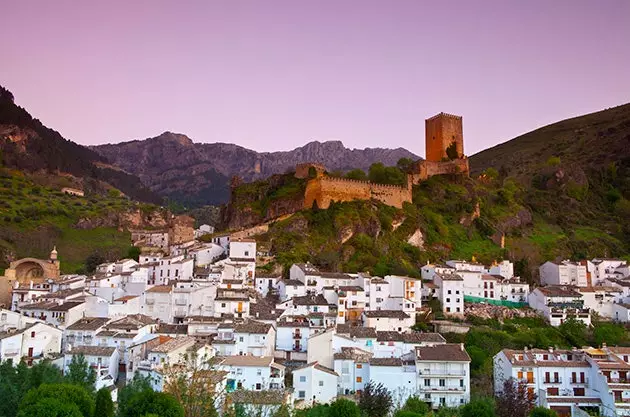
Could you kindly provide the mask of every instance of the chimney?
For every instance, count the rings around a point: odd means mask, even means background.
[[[548,349],[549,353],[553,353],[554,349],[554,348],[550,346]]]
[[[460,343],[460,347],[461,351],[462,351],[466,350],[464,348],[464,343]]]

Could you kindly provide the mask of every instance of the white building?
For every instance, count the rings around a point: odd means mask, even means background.
[[[11,360],[16,366],[23,358],[29,366],[34,362],[51,356],[61,352],[62,336],[62,331],[44,323],[38,322],[29,324],[22,328],[8,328],[7,330],[0,332],[0,363],[6,360]]]
[[[581,321],[589,327],[591,323],[591,317],[590,310],[584,306],[584,301],[580,293],[568,287],[556,286],[551,286],[547,287],[539,287],[530,293],[528,301],[530,307],[542,313],[552,326],[558,326],[568,319],[572,318]]]
[[[172,285],[156,285],[144,291],[143,295],[144,301],[141,306],[141,312],[146,315],[165,323],[173,323],[174,320],[173,289]]]
[[[385,331],[392,330],[400,332],[410,330],[415,323],[415,314],[410,315],[400,310],[368,310],[363,311],[362,318],[363,326],[375,328],[378,331]]]
[[[276,350],[294,352],[306,352],[307,350],[309,337],[316,332],[311,330],[310,324],[307,318],[302,316],[297,317],[285,317],[277,322]]]
[[[275,348],[276,338],[276,329],[270,324],[259,322],[252,320],[248,320],[234,325],[235,354],[240,355],[263,356],[273,356]]]
[[[442,274],[436,273],[434,276],[434,283],[438,288],[436,292],[441,303],[443,312],[448,315],[463,315],[464,309],[464,280],[459,274]]]
[[[275,362],[273,356],[229,356],[221,358],[216,369],[228,372],[227,377],[226,388],[228,392],[239,389],[243,389],[255,391],[278,390],[284,389],[285,366]]]
[[[370,379],[370,369],[369,362],[373,355],[373,353],[354,347],[342,347],[340,352],[334,353],[334,370],[339,376],[337,380],[337,393],[341,395],[347,395],[361,392]]]
[[[470,358],[463,344],[438,344],[431,346],[420,346],[415,349],[415,363],[418,374],[418,383],[417,387],[421,398],[432,404],[434,408],[445,407],[457,407],[470,402]]]
[[[96,370],[97,378],[95,385],[95,389],[113,385],[116,381],[118,377],[119,361],[119,356],[118,351],[115,347],[92,346],[72,346],[71,349],[67,349],[64,358],[64,372],[67,372],[73,357],[79,355],[83,355],[88,365]]]
[[[540,281],[541,285],[570,285],[582,287],[591,286],[593,285],[592,281],[587,273],[587,266],[579,263],[566,260],[559,262],[546,262],[539,267]]]
[[[293,385],[294,391],[293,393],[296,404],[307,406],[311,405],[315,402],[322,404],[333,402],[337,395],[337,382],[339,375],[332,369],[323,366],[315,362],[308,364],[293,371]]]

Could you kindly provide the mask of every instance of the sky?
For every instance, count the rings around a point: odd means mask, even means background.
[[[347,147],[403,147],[424,156],[424,120],[442,111],[463,116],[465,153],[470,155],[544,125],[567,118],[630,102],[630,1],[624,0],[520,0],[474,1],[370,0],[128,1],[84,2],[60,0],[0,1],[0,83],[14,93],[17,103],[68,139],[87,145],[142,139],[168,131],[186,134],[196,142],[230,142],[260,151],[289,150],[313,140],[342,140]]]

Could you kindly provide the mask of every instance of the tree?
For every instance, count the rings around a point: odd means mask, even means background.
[[[87,257],[85,261],[85,270],[89,273],[93,273],[96,269],[96,267],[102,263],[106,262],[106,260],[100,253],[96,252],[94,252]]]
[[[330,405],[328,415],[330,417],[361,417],[361,412],[358,406],[354,402],[344,398],[340,398],[335,401]]]
[[[388,415],[392,405],[392,395],[382,383],[376,384],[370,381],[365,386],[359,400],[359,408],[361,411],[363,416],[372,417],[384,417]]]
[[[531,412],[528,417],[558,417],[558,414],[553,410],[543,407],[535,407]]]
[[[63,383],[61,384],[43,384],[38,388],[30,390],[24,397],[20,405],[18,416],[23,417],[39,416],[46,417],[54,417],[58,416],[71,417],[79,416],[88,417],[92,417],[94,413],[95,404],[89,392],[81,386]],[[47,407],[54,407],[52,410]],[[47,413],[48,409],[52,413]]]
[[[68,366],[68,370],[66,374],[66,381],[69,383],[81,386],[90,392],[94,391],[94,387],[96,380],[96,373],[94,369],[89,366],[83,354],[73,355],[71,362]]]
[[[516,381],[513,377],[504,381],[501,393],[496,396],[496,406],[498,417],[527,417],[531,410],[535,407],[536,395],[533,391],[528,390],[527,383],[523,381]]]
[[[413,396],[407,399],[402,409],[403,410],[412,412],[420,415],[424,415],[428,414],[431,410],[428,404],[417,397]]]
[[[286,404],[282,404],[273,414],[272,417],[291,417],[291,413],[289,408]]]
[[[183,357],[181,361],[174,366],[165,365],[164,370],[165,379],[167,383],[164,388],[165,392],[171,394],[184,409],[186,417],[213,417],[217,415],[215,404],[215,398],[217,383],[222,379],[217,371],[213,369],[213,359],[206,356],[200,357],[195,353],[191,352],[187,352]]]
[[[378,162],[371,165],[369,169],[368,177],[371,182],[381,184],[402,185],[406,184],[407,179],[405,175],[401,170],[396,167],[385,167],[383,163]]]
[[[132,259],[136,261],[139,261],[139,257],[141,253],[141,249],[139,247],[135,246],[130,246],[127,252],[126,258]]]
[[[461,417],[495,417],[496,415],[494,405],[490,399],[484,398],[480,398],[482,399],[473,400],[464,406],[461,411]]]
[[[585,324],[581,321],[571,318],[572,319],[565,320],[558,328],[561,333],[567,340],[572,346],[579,347],[583,346],[586,342],[586,336],[587,328]]]
[[[149,377],[144,377],[136,374],[134,378],[125,385],[118,393],[118,416],[127,416],[127,408],[131,399],[137,394],[146,391],[153,391]]]
[[[402,157],[404,158],[400,158],[396,164],[396,167],[400,170],[404,172],[409,172],[415,162],[411,159]]]
[[[114,405],[112,400],[110,391],[106,388],[102,388],[97,391],[96,397],[95,410],[95,417],[114,417]]]
[[[595,341],[597,345],[601,345],[605,343],[609,345],[618,345],[624,342],[626,338],[626,333],[625,329],[621,326],[615,324],[609,323],[600,323],[595,326],[593,334]]]
[[[185,417],[184,409],[177,401],[174,397],[165,393],[145,390],[136,393],[129,399],[123,411],[119,410],[118,417],[143,417],[149,414],[154,414],[160,417]]]
[[[357,180],[366,181],[368,178],[366,174],[363,170],[359,169],[354,169],[346,173],[345,177],[349,179]]]
[[[42,383],[60,383],[63,379],[60,369],[48,362],[41,362],[29,368],[22,362],[14,367],[12,361],[8,360],[0,363],[0,416],[7,417],[16,417],[19,406],[25,394],[30,390],[34,388],[38,388]]]
[[[446,153],[448,161],[449,160],[454,160],[459,158],[459,154],[457,150],[457,147],[456,142],[452,142],[446,149]]]

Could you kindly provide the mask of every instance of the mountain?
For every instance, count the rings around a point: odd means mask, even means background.
[[[503,171],[505,174],[522,178],[530,177],[547,164],[550,158],[559,158],[562,164],[576,167],[586,171],[600,170],[614,163],[625,165],[630,157],[630,103],[624,105],[565,120],[545,126],[473,155],[469,160],[472,173],[478,174],[490,167]]]
[[[17,169],[27,173],[38,174],[50,177],[55,176],[63,177],[67,185],[81,188],[88,192],[102,193],[111,187],[117,188],[131,198],[147,202],[161,202],[160,198],[144,186],[137,177],[109,165],[103,157],[89,149],[66,139],[56,131],[45,126],[39,120],[34,118],[23,108],[15,104],[14,97],[10,91],[0,85],[0,166]]]
[[[225,203],[229,198],[229,184],[231,177],[237,175],[247,182],[286,172],[301,162],[321,162],[331,171],[359,168],[367,170],[373,162],[382,162],[386,165],[395,165],[400,158],[420,159],[416,155],[402,148],[390,149],[377,148],[355,149],[347,149],[341,141],[312,142],[290,151],[260,153],[234,144],[218,143],[195,143],[185,135],[167,132],[156,137],[115,144],[98,145],[91,148],[114,165],[127,172],[136,175],[155,192],[176,201],[191,205],[216,204]]]

